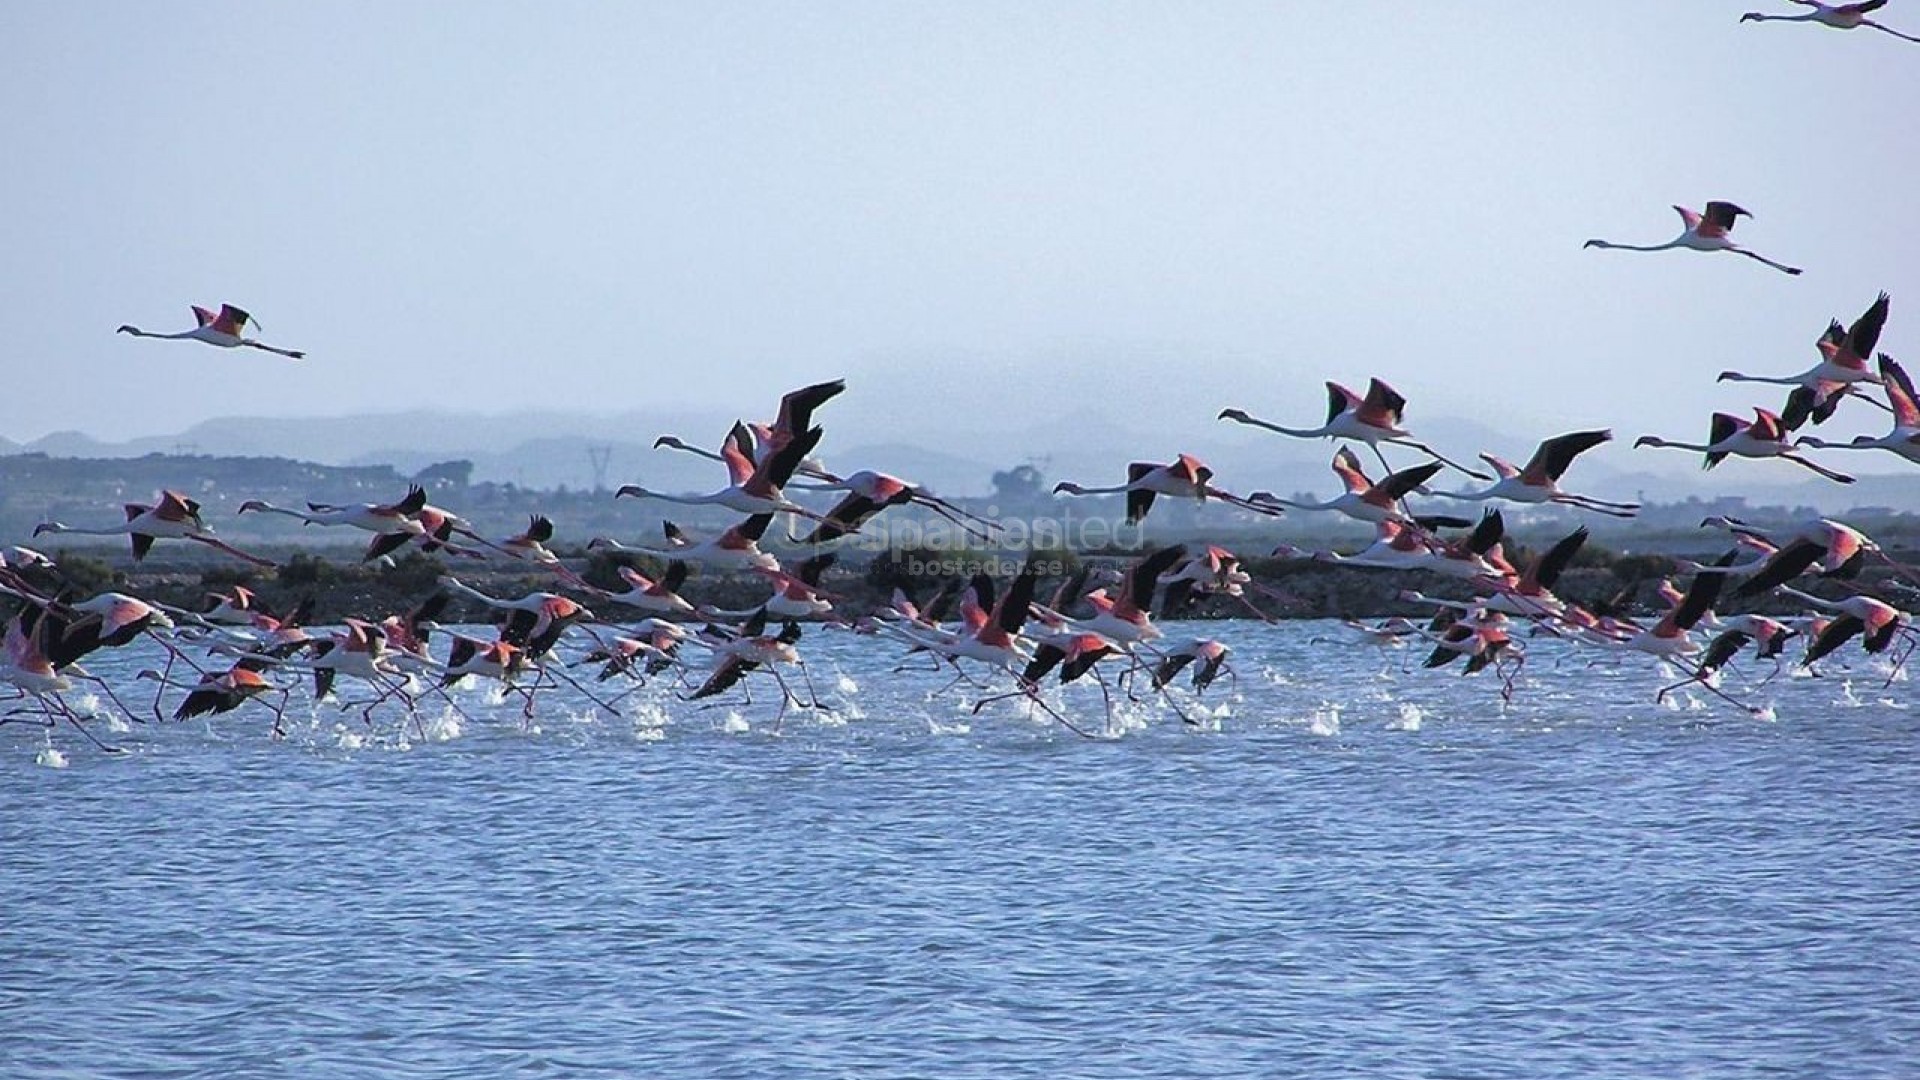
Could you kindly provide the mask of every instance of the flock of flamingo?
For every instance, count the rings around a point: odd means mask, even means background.
[[[654,682],[691,703],[771,682],[779,694],[775,725],[792,708],[823,708],[798,647],[806,625],[868,637],[948,680],[932,697],[963,687],[974,709],[1013,698],[1079,734],[1094,734],[1046,684],[1096,683],[1111,726],[1116,691],[1138,701],[1157,694],[1181,720],[1230,666],[1230,647],[1213,637],[1170,639],[1158,623],[1206,595],[1226,596],[1269,621],[1250,594],[1268,592],[1219,544],[1178,544],[1141,552],[1121,569],[1079,568],[1041,593],[1043,565],[1031,556],[1007,579],[950,577],[924,598],[897,589],[884,609],[852,613],[822,582],[840,547],[886,509],[910,504],[948,520],[983,551],[998,545],[1000,526],[895,475],[868,470],[839,475],[821,463],[815,414],[846,389],[837,379],[788,392],[770,422],[736,422],[713,450],[664,434],[654,446],[701,454],[726,466],[727,485],[706,495],[673,495],[629,484],[613,497],[718,505],[743,517],[717,536],[694,537],[667,520],[656,544],[593,538],[586,548],[628,554],[620,592],[591,585],[552,550],[553,523],[537,515],[520,535],[491,538],[416,487],[391,504],[277,506],[251,499],[237,510],[366,532],[368,561],[413,548],[445,560],[504,561],[552,574],[552,588],[513,598],[487,595],[449,573],[409,610],[346,619],[337,629],[306,626],[310,608],[271,612],[243,585],[212,593],[193,611],[110,590],[83,598],[55,559],[26,546],[0,549],[0,591],[19,602],[5,622],[0,679],[13,693],[0,722],[70,727],[102,750],[116,750],[88,729],[102,695],[131,720],[172,717],[178,721],[254,706],[271,713],[277,735],[293,695],[308,688],[315,704],[353,685],[365,696],[341,703],[372,725],[380,708],[398,709],[417,727],[421,701],[465,713],[453,689],[466,679],[489,680],[520,700],[529,721],[542,690],[563,685],[615,716],[623,698]],[[1426,668],[1492,669],[1510,700],[1530,636],[1660,659],[1685,675],[1655,696],[1694,686],[1747,709],[1721,682],[1742,649],[1779,664],[1793,638],[1806,642],[1797,662],[1809,669],[1857,639],[1865,654],[1891,656],[1890,680],[1920,641],[1911,616],[1891,602],[1893,588],[1920,594],[1920,575],[1849,524],[1822,518],[1773,534],[1728,517],[1702,522],[1729,534],[1731,550],[1709,565],[1677,559],[1658,614],[1636,618],[1621,600],[1582,606],[1552,590],[1589,535],[1581,526],[1521,566],[1507,557],[1499,508],[1473,519],[1413,511],[1409,498],[1560,507],[1630,519],[1640,507],[1568,491],[1561,483],[1580,454],[1612,439],[1610,430],[1579,430],[1544,440],[1522,465],[1482,452],[1488,473],[1444,456],[1404,428],[1405,397],[1376,377],[1363,395],[1330,381],[1324,423],[1289,427],[1228,407],[1218,418],[1294,438],[1341,442],[1330,464],[1344,491],[1325,502],[1226,492],[1196,456],[1129,464],[1124,481],[1107,487],[1061,482],[1057,496],[1122,494],[1128,523],[1144,520],[1159,497],[1218,500],[1254,515],[1331,511],[1373,526],[1375,540],[1357,553],[1276,548],[1273,557],[1431,574],[1471,586],[1466,602],[1404,590],[1402,600],[1435,608],[1431,620],[1343,621],[1355,644],[1423,643]],[[1780,408],[1713,414],[1704,443],[1643,436],[1634,445],[1698,452],[1709,469],[1729,456],[1783,459],[1839,484],[1854,478],[1806,457],[1806,450],[1883,450],[1920,465],[1920,395],[1905,368],[1878,348],[1891,308],[1883,292],[1849,325],[1833,319],[1815,341],[1819,361],[1796,375],[1720,374],[1718,379],[1792,387]],[[136,562],[159,540],[189,540],[265,569],[275,564],[218,538],[194,499],[166,490],[150,505],[128,504],[113,524],[81,527],[46,521],[38,534],[127,535]],[[1731,252],[1793,276],[1802,272],[1732,241],[1741,206],[1714,200],[1699,211],[1677,206],[1684,231],[1663,245],[1587,241],[1589,249]],[[195,328],[164,334],[121,325],[128,335],[256,349],[297,360],[306,354],[257,341],[248,311],[225,304],[217,312],[194,306]],[[141,639],[158,644],[165,663],[136,677],[157,686],[140,708],[83,662]],[[694,570],[764,578],[767,599],[745,610],[720,610],[683,596]],[[1749,13],[1741,21],[1805,21],[1839,29],[1866,27],[1914,41],[1865,17],[1886,0],[1836,6],[1793,0],[1810,11],[1792,16]],[[1891,416],[1886,435],[1830,443],[1810,433],[1850,401]],[[455,603],[486,612],[494,629],[478,637],[440,622]],[[1720,611],[1771,594],[1804,609],[1795,618]],[[1811,577],[1838,583],[1841,599],[1825,599],[1798,587]],[[1448,469],[1485,484],[1463,491],[1433,486]],[[1394,469],[1383,447],[1417,452],[1424,460]],[[786,546],[762,548],[770,524],[784,516]],[[1870,562],[1885,566],[1880,593],[1859,583]],[[840,495],[823,511],[795,501],[808,492]],[[1364,444],[1383,470],[1377,481],[1350,444]]]

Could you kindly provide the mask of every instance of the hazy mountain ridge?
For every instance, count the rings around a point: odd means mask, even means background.
[[[0,453],[42,453],[59,457],[113,458],[175,453],[281,457],[340,465],[391,464],[405,474],[454,458],[473,462],[473,479],[540,489],[591,489],[596,481],[593,452],[605,453],[604,484],[640,483],[664,491],[707,491],[724,485],[721,466],[690,453],[652,447],[659,434],[676,433],[695,445],[717,445],[733,418],[719,411],[634,410],[609,415],[544,411],[482,415],[417,410],[391,414],[304,418],[229,417],[210,420],[173,433],[108,442],[77,431],[56,432],[21,445],[0,439]],[[832,413],[821,415],[829,430],[818,456],[841,473],[867,469],[896,473],[952,496],[988,496],[993,472],[1032,462],[1050,485],[1062,479],[1106,487],[1122,482],[1126,462],[1194,453],[1214,467],[1216,484],[1233,491],[1311,492],[1326,499],[1340,490],[1328,467],[1335,444],[1286,438],[1229,423],[1172,433],[1116,424],[1108,414],[1078,409],[1041,424],[944,437],[929,423],[925,444],[881,436],[870,416],[849,409],[847,422],[836,425]],[[1648,451],[1645,468],[1626,470],[1596,454],[1583,458],[1570,475],[1569,487],[1607,497],[1666,502],[1737,495],[1753,504],[1804,505],[1832,513],[1859,506],[1920,507],[1920,470],[1899,471],[1900,461],[1857,453],[1833,463],[1855,469],[1860,482],[1846,487],[1806,475],[1788,463],[1730,460],[1711,473],[1697,469],[1698,456]],[[1521,462],[1533,449],[1478,421],[1436,416],[1423,421],[1418,435],[1462,463],[1479,464],[1474,455],[1481,448]],[[1472,490],[1481,485],[1449,469],[1432,486],[1445,490]],[[1388,446],[1388,458],[1397,467],[1417,462],[1417,452]],[[1378,458],[1358,447],[1363,466],[1377,476]],[[1313,418],[1285,417],[1284,422],[1306,424]]]

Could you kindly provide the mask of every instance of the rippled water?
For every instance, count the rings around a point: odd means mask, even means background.
[[[475,690],[460,699],[472,720],[431,713],[423,738],[399,720],[296,707],[289,739],[270,740],[263,711],[112,733],[129,753],[103,756],[69,733],[0,728],[7,803],[0,830],[0,1076],[821,1076],[1910,1077],[1920,1073],[1920,768],[1910,684],[1866,663],[1819,679],[1779,676],[1753,696],[1771,712],[1756,718],[1699,693],[1656,707],[1657,665],[1641,657],[1591,667],[1540,642],[1509,706],[1492,677],[1395,670],[1398,656],[1307,644],[1326,625],[1224,626],[1240,671],[1194,728],[1160,705],[1125,706],[1112,739],[1084,740],[1009,703],[976,716],[931,673],[892,674],[874,641],[818,635],[805,644],[831,715],[791,714],[773,731],[773,694],[707,711],[646,690],[610,719],[559,693],[543,699],[534,725]],[[1071,717],[1100,727],[1099,693],[1089,687],[1066,700]],[[127,655],[98,666],[123,675],[153,658]]]

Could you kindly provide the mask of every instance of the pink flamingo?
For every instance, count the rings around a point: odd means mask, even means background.
[[[1882,8],[1888,0],[1864,0],[1860,2],[1837,5],[1830,5],[1810,0],[1788,0],[1811,10],[1801,15],[1777,15],[1749,12],[1742,15],[1740,23],[1772,21],[1812,22],[1828,28],[1848,30],[1864,27],[1875,29],[1909,42],[1920,42],[1920,38],[1907,35],[1866,18],[1868,14]]]
[[[121,325],[116,331],[138,337],[178,340],[193,340],[224,348],[249,347],[299,360],[304,358],[305,352],[278,348],[244,336],[248,323],[258,326],[247,311],[229,304],[222,304],[218,313],[194,305],[192,309],[198,325],[192,330],[175,333],[155,333],[142,330],[130,324]]]
[[[1621,244],[1599,239],[1588,240],[1583,247],[1635,251],[1660,251],[1679,248],[1704,252],[1732,252],[1755,260],[1791,275],[1799,275],[1803,270],[1773,261],[1733,243],[1729,235],[1738,216],[1752,216],[1749,212],[1730,202],[1714,201],[1706,204],[1704,215],[1680,206],[1673,207],[1682,217],[1685,228],[1680,236],[1664,244],[1647,246]]]

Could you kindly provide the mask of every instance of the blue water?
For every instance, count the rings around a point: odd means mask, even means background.
[[[130,752],[103,756],[69,733],[0,728],[0,1077],[658,1077],[1911,1077],[1920,1073],[1920,725],[1909,684],[1865,663],[1816,679],[1781,676],[1753,694],[1772,713],[1756,718],[1701,694],[1656,707],[1657,666],[1643,657],[1596,666],[1541,642],[1506,706],[1492,677],[1396,670],[1397,656],[1306,645],[1328,626],[1224,627],[1240,671],[1197,728],[1158,705],[1124,705],[1111,738],[1087,741],[1009,704],[972,717],[961,693],[928,703],[939,676],[886,673],[888,649],[842,636],[806,642],[830,716],[791,714],[773,731],[773,694],[707,711],[644,691],[609,719],[556,692],[530,725],[477,689],[460,698],[471,719],[429,709],[424,738],[390,713],[368,730],[354,714],[297,704],[286,740],[269,739],[264,712],[108,733]],[[1072,717],[1100,727],[1101,699],[1090,687],[1065,701]],[[121,674],[153,661],[135,654],[97,665]]]

